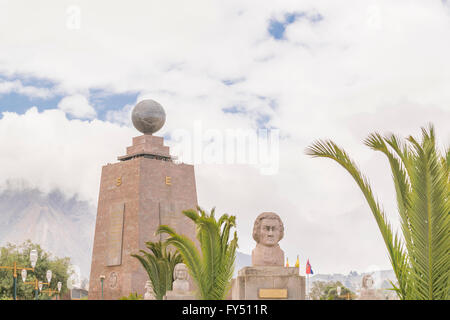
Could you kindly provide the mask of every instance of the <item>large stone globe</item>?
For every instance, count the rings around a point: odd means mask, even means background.
[[[146,99],[139,102],[134,108],[132,112],[132,121],[135,128],[139,131],[145,134],[152,134],[156,132],[161,129],[165,122],[166,116],[165,112],[163,108],[159,103],[155,101],[150,99]]]

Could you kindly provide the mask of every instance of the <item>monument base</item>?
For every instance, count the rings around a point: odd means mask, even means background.
[[[164,297],[163,300],[197,300],[195,296],[192,292],[184,293],[177,293],[172,291],[168,291]]]
[[[293,300],[305,300],[305,277],[299,275],[299,268],[295,267],[267,266],[255,266],[251,267],[245,267],[238,272],[238,277],[233,281],[232,294],[232,300]]]
[[[360,296],[359,296],[358,300],[381,300],[381,299],[376,292],[375,289],[363,289],[361,292]]]

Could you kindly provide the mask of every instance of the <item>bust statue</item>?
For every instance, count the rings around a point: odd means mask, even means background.
[[[187,266],[183,263],[178,263],[174,269],[173,275],[174,281],[172,286],[172,290],[166,292],[166,294],[163,299],[166,300],[195,300],[196,298],[193,292],[190,291],[190,285],[188,279],[188,271]]]
[[[188,274],[187,266],[183,263],[179,263],[175,266],[174,271],[174,279],[175,279],[173,283],[172,291],[178,293],[187,293],[189,290]]]
[[[284,237],[284,225],[280,218],[276,213],[270,212],[262,212],[256,219],[254,223],[253,234],[253,238],[257,243],[252,252],[252,266],[284,266],[284,253],[278,243]]]
[[[362,300],[379,300],[380,297],[378,295],[376,291],[373,287],[374,286],[374,282],[373,278],[371,274],[367,274],[363,276],[361,286],[361,290],[359,299]]]
[[[362,288],[368,290],[366,289],[371,289],[373,287],[374,281],[371,275],[369,274],[367,274],[363,276],[362,281]]]
[[[155,300],[155,298],[152,286],[151,287],[151,282],[152,281],[148,280],[145,285],[146,293],[144,295],[144,300]]]

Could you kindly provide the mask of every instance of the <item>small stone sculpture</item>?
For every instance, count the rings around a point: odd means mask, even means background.
[[[194,300],[196,299],[193,292],[190,291],[190,285],[188,279],[188,271],[187,267],[184,263],[180,263],[175,266],[173,275],[175,280],[174,280],[171,291],[167,291],[165,297],[164,295],[164,300]]]
[[[172,291],[178,293],[185,293],[189,292],[189,290],[188,273],[187,266],[183,263],[179,263],[175,266],[174,271],[174,279]]]
[[[278,243],[284,237],[284,225],[280,218],[276,213],[270,212],[264,212],[257,217],[254,224],[253,233],[253,237],[257,244],[252,253],[252,266],[284,266],[284,253]]]
[[[373,288],[374,282],[374,281],[371,274],[365,274],[362,279],[361,290],[359,300],[378,300],[380,299],[377,294],[375,289]]]
[[[154,292],[152,286],[151,287],[151,282],[152,281],[148,280],[145,285],[146,293],[144,295],[144,300],[155,300]]]
[[[373,287],[374,283],[374,281],[371,275],[369,274],[367,274],[363,276],[362,281],[362,288],[365,289],[371,289]]]

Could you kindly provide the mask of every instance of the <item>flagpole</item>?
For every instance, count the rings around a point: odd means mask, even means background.
[[[309,289],[309,272],[307,275],[307,300],[310,300]]]

